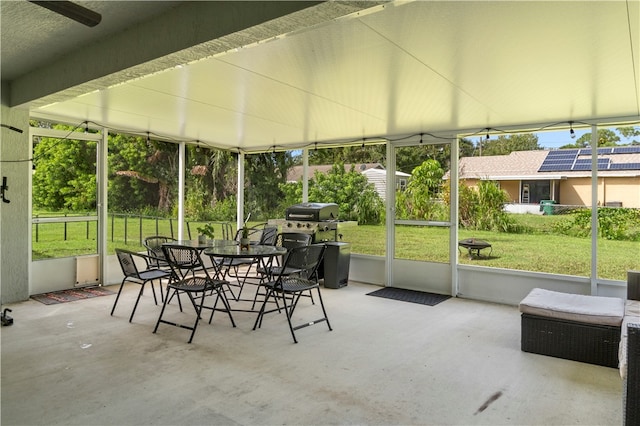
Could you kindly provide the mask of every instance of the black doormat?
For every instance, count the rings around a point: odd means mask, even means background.
[[[366,294],[368,295],[414,303],[434,306],[450,298],[452,296],[425,292],[389,287],[385,287]]]
[[[32,299],[47,305],[57,304],[90,298],[115,294],[111,291],[103,287],[84,287],[86,288],[81,288],[65,290],[35,295],[30,296]]]

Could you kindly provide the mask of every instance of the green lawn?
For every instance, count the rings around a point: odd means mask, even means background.
[[[553,223],[563,220],[563,216],[518,215],[518,220],[531,231],[519,234],[461,230],[459,234],[460,239],[477,238],[491,242],[493,251],[488,258],[470,259],[465,249],[460,252],[459,263],[502,268],[582,276],[590,276],[591,239],[587,237],[572,237],[554,234],[552,228]],[[96,222],[67,223],[66,238],[63,224],[45,224],[33,225],[33,260],[80,255],[96,253]],[[397,226],[396,231],[396,258],[448,262],[449,254],[449,228],[427,227]],[[177,235],[177,221],[116,217],[109,216],[108,229],[108,252],[113,253],[116,246],[136,250],[143,250],[141,242],[144,237],[154,235]],[[598,247],[598,274],[600,278],[626,280],[626,271],[630,269],[640,269],[640,246],[638,242],[601,240]],[[341,226],[340,231],[343,235],[343,240],[352,243],[352,253],[357,253],[384,256],[386,244],[385,226]],[[197,223],[190,223],[192,237],[197,236]]]

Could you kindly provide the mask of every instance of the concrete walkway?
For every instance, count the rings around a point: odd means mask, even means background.
[[[255,313],[235,313],[237,328],[232,328],[226,315],[217,312],[212,325],[202,321],[192,344],[187,344],[189,331],[161,324],[157,334],[152,333],[159,312],[149,290],[142,298],[132,324],[128,320],[139,286],[128,285],[112,318],[109,314],[115,295],[49,306],[33,301],[4,306],[13,309],[14,325],[1,329],[1,425],[257,425],[270,424],[475,425],[621,425],[622,385],[618,370],[520,352],[520,316],[516,307],[453,298],[433,307],[366,296],[375,286],[353,283],[339,290],[322,289],[334,331],[329,332],[324,322],[298,331],[299,344],[293,344],[283,313],[267,316],[261,329],[252,331]],[[317,317],[317,308],[304,301],[296,312],[300,316]],[[188,309],[180,315],[175,304],[168,306],[175,318],[191,321],[194,313]]]

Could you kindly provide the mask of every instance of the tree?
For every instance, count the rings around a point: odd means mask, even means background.
[[[309,199],[315,202],[331,202],[339,205],[339,219],[344,220],[356,220],[360,224],[378,224],[382,219],[383,203],[372,184],[368,182],[367,178],[352,167],[350,171],[345,171],[344,163],[337,163],[332,166],[331,171],[325,174],[317,172],[313,178],[314,182],[309,189]]]
[[[109,204],[112,209],[121,210],[139,210],[148,206],[152,206],[161,212],[170,213],[173,207],[173,201],[177,194],[177,148],[175,144],[132,136],[119,134],[110,136],[109,145]]]
[[[632,145],[636,145],[640,144],[640,140],[636,140],[635,138],[636,136],[640,136],[640,127],[626,126],[628,127],[620,127],[616,129],[625,139],[629,139],[633,138],[633,140],[629,143]]]
[[[346,164],[353,163],[379,163],[384,165],[386,156],[386,148],[384,144],[376,145],[356,145],[344,147],[315,149],[309,150],[309,164],[314,165],[334,164],[342,162]]]
[[[478,150],[482,156],[505,155],[515,151],[538,150],[543,149],[538,143],[538,139],[537,135],[530,133],[521,133],[523,134],[501,135],[494,139],[484,140],[480,140]]]
[[[34,162],[35,170],[32,183],[34,205],[41,208],[56,210],[66,209],[79,211],[96,209],[96,143],[92,142],[73,140],[64,140],[53,138],[41,138],[34,149]]]
[[[245,187],[245,213],[252,213],[252,218],[257,219],[265,219],[279,215],[280,200],[284,197],[280,189],[280,185],[286,182],[287,171],[293,164],[291,152],[286,152],[264,153],[248,155],[245,157],[246,165],[245,170],[246,174]]]
[[[431,159],[424,161],[422,164],[412,170],[411,177],[405,191],[399,191],[396,196],[396,208],[398,216],[407,219],[430,220],[436,220],[443,219],[444,211],[440,198],[443,182],[444,171],[437,160]]]

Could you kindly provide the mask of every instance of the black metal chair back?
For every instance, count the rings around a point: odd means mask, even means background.
[[[189,275],[195,275],[195,272],[206,274],[207,278],[210,278],[201,258],[199,249],[192,247],[177,245],[166,244],[161,247],[165,258],[172,270],[177,280],[185,279]]]
[[[276,245],[278,234],[278,228],[271,226],[265,226],[260,237],[259,244],[262,245],[269,245],[273,246]]]
[[[309,280],[314,276],[324,254],[325,246],[323,245],[308,245],[304,246],[294,247],[288,250],[282,270],[277,280],[280,281],[291,274],[286,272],[293,270],[298,271],[294,274],[298,277]],[[276,282],[276,288],[278,285]]]
[[[136,264],[133,257],[134,253],[127,250],[120,249],[116,249],[115,251],[123,273],[125,277],[134,278],[138,279],[140,275]]]
[[[286,248],[288,250],[292,248],[311,245],[313,235],[308,233],[286,232],[278,234],[276,245]]]
[[[156,235],[145,238],[143,244],[147,250],[147,254],[150,256],[149,266],[160,268],[168,268],[162,248],[163,244],[176,241],[174,238],[160,235]]]

